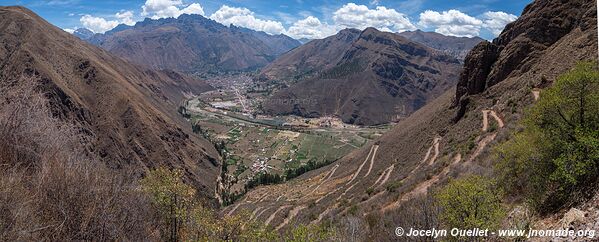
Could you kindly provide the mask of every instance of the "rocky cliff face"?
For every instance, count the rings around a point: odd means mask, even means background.
[[[589,33],[596,32],[596,9],[594,1],[584,0],[575,0],[567,1],[548,0],[544,1],[538,1],[526,7],[518,21],[508,25],[498,38],[491,43],[487,42],[480,43],[469,53],[465,60],[464,69],[460,77],[456,91],[456,100],[454,104],[460,106],[455,120],[461,119],[468,101],[466,96],[481,93],[490,87],[510,77],[521,75],[529,71],[532,65],[542,60],[547,52],[553,51],[557,48],[564,48],[565,41],[571,40],[581,45],[577,48],[583,48],[587,45],[589,36],[578,37],[579,33]]]

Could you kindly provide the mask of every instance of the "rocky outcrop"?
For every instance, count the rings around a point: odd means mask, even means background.
[[[526,7],[518,20],[508,25],[498,38],[491,43],[486,42],[478,45],[466,57],[464,68],[459,80],[454,105],[460,107],[456,116],[456,120],[460,119],[464,112],[464,101],[466,96],[480,93],[492,86],[508,78],[518,76],[529,71],[532,66],[542,61],[544,54],[549,50],[555,51],[554,48],[559,48],[557,44],[563,42],[564,37],[576,31],[583,33],[596,31],[596,21],[597,15],[595,2],[590,0],[547,0],[543,1],[536,1]],[[586,43],[591,41],[580,41]],[[581,48],[585,46],[577,46]]]
[[[486,41],[479,44],[474,48],[471,51],[468,55],[457,86],[456,95],[456,105],[459,102],[461,97],[467,94],[477,94],[485,90],[487,84],[486,80],[491,70],[492,66],[497,59],[498,52],[497,46],[492,43]]]

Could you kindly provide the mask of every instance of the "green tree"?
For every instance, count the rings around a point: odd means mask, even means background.
[[[196,190],[192,187],[184,183],[182,179],[183,175],[180,170],[170,170],[166,168],[158,168],[158,169],[148,172],[146,177],[141,180],[142,190],[147,193],[150,197],[154,206],[163,220],[164,226],[162,233],[164,239],[170,241],[177,241],[181,240],[181,236],[184,232],[184,225],[189,215],[188,211],[195,206],[194,201]]]
[[[539,211],[553,211],[571,202],[575,202],[588,191],[590,187],[596,185],[599,172],[599,73],[596,62],[581,62],[574,69],[560,76],[553,85],[542,93],[539,102],[526,112],[523,123],[524,129],[520,132],[515,134],[514,138],[498,147],[497,154],[500,161],[497,166],[497,171],[501,182],[508,191],[527,194],[527,200]]]
[[[490,179],[480,176],[474,175],[450,181],[449,184],[442,188],[435,196],[438,203],[442,209],[440,216],[442,223],[446,226],[451,228],[474,229],[472,228],[489,229],[495,229],[499,224],[505,213],[501,203],[502,194],[498,190],[494,182]]]
[[[334,241],[337,236],[336,231],[332,226],[325,224],[313,224],[307,225],[301,224],[294,227],[285,233],[283,237],[282,236],[282,241],[289,242],[311,242],[330,241]]]

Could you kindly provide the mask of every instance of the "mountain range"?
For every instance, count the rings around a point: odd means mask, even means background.
[[[266,101],[264,108],[267,113],[282,115],[292,114],[307,117],[338,116],[346,123],[362,125],[373,125],[396,121],[407,116],[444,92],[457,82],[461,65],[459,60],[451,56],[393,33],[381,32],[371,27],[361,31],[354,29],[346,29],[333,36],[320,40],[314,40],[285,54],[264,68],[260,73],[262,80],[277,80],[292,79],[296,82],[290,86],[275,93]]]
[[[422,44],[434,49],[439,50],[458,59],[463,62],[463,61],[470,50],[479,43],[484,41],[484,39],[477,37],[460,37],[448,36],[434,32],[426,32],[419,30],[414,31],[407,31],[398,34],[401,36],[411,40]]]
[[[206,18],[200,15],[190,15],[184,14],[177,18],[147,19],[132,26],[121,24],[114,29],[103,34],[97,34],[85,39],[89,42],[135,63],[153,68],[174,70],[189,73],[210,73],[253,70],[263,67],[282,54],[300,45],[300,42],[282,34],[274,35],[235,26],[225,26],[215,21]]]
[[[89,197],[79,197],[87,184],[77,186],[71,176],[40,190],[47,173],[41,172],[41,179],[22,179],[41,167],[5,168],[0,201],[0,216],[26,218],[20,211],[29,211],[34,220],[61,221],[27,226],[27,220],[11,221],[0,227],[0,232],[14,230],[15,234],[0,234],[0,238],[39,238],[85,240],[91,238],[178,240],[187,230],[177,227],[184,224],[200,232],[207,229],[194,222],[208,221],[209,232],[222,239],[244,230],[245,221],[261,221],[270,229],[287,233],[289,228],[310,229],[299,225],[309,224],[338,226],[341,237],[358,241],[397,241],[396,228],[435,228],[440,225],[433,194],[453,180],[472,174],[492,178],[498,159],[494,151],[499,144],[512,139],[528,109],[547,93],[545,89],[581,60],[598,60],[597,2],[588,0],[537,0],[528,5],[516,21],[507,25],[498,37],[491,41],[474,38],[461,38],[420,31],[393,33],[367,28],[363,30],[345,29],[330,37],[300,42],[284,35],[274,35],[235,26],[226,26],[198,15],[182,15],[178,18],[147,19],[132,26],[121,25],[101,35],[81,28],[70,35],[24,7],[0,7],[0,92],[19,88],[18,82],[28,82],[48,99],[49,115],[75,128],[85,152],[115,170],[133,171],[135,178],[130,184],[110,180],[106,190],[123,190],[126,196],[141,196],[136,200],[122,200],[117,196],[106,198],[95,193]],[[208,210],[219,202],[228,161],[242,167],[223,142],[213,143],[193,132],[189,121],[177,112],[188,99],[215,89],[197,76],[257,70],[255,82],[284,84],[283,88],[266,97],[261,108],[269,115],[296,115],[306,117],[337,116],[346,124],[375,125],[397,122],[382,135],[372,127],[376,134],[360,133],[360,127],[342,125],[344,132],[368,135],[361,144],[340,138],[347,145],[356,148],[341,158],[320,163],[311,160],[292,178],[262,175],[263,185],[253,187],[228,206],[218,208],[219,217]],[[223,125],[228,143],[248,137],[247,126],[267,135],[250,141],[276,147],[280,144],[269,139],[275,131],[250,121],[248,116],[232,115],[225,118],[244,119],[232,129]],[[519,213],[525,213],[527,227],[542,229],[549,225],[528,223],[533,220],[518,198],[508,197],[496,203],[506,206],[509,223]],[[285,138],[284,156],[308,152],[290,142],[308,137],[309,131],[276,130],[277,137]],[[42,207],[53,207],[49,210],[30,209],[39,191],[45,192]],[[261,159],[273,155],[264,149],[256,151],[257,167],[270,167]],[[208,107],[219,122],[233,111]],[[226,91],[209,92],[211,101],[225,103]],[[597,228],[596,215],[581,212],[574,215],[593,221],[588,227]],[[552,218],[548,221],[569,229],[580,224]],[[124,228],[105,226],[107,221],[125,218]],[[183,183],[168,175],[173,168],[182,173]],[[129,220],[133,207],[146,214]],[[124,210],[114,209],[114,202],[137,201],[121,204]],[[597,199],[584,205],[596,210]],[[63,192],[70,183],[77,193]],[[317,127],[325,132],[340,131],[329,127]],[[312,147],[325,145],[306,138]],[[112,231],[136,231],[136,234],[117,234]],[[127,223],[144,225],[137,229],[129,228]],[[316,140],[337,139],[327,134]],[[234,90],[240,103],[246,97]],[[93,233],[81,234],[89,225]],[[567,213],[557,212],[556,217],[567,217]],[[13,122],[8,114],[2,122]],[[53,215],[38,211],[57,211]],[[4,105],[11,105],[11,100],[3,100]],[[310,120],[300,120],[309,127]],[[71,162],[63,161],[67,170]],[[147,172],[159,167],[158,173]]]
[[[516,130],[524,112],[556,78],[582,60],[597,60],[597,15],[595,2],[586,0],[567,1],[549,0],[545,1],[535,1],[525,8],[520,18],[507,26],[501,34],[491,42],[485,41],[478,44],[465,58],[465,64],[457,85],[400,122],[384,135],[360,149],[325,167],[309,172],[287,183],[262,187],[250,192],[235,204],[223,209],[223,213],[234,214],[245,209],[259,215],[254,217],[282,230],[297,223],[316,223],[326,221],[333,221],[344,224],[359,231],[371,231],[357,240],[396,241],[398,237],[392,233],[397,226],[434,226],[436,221],[430,219],[434,211],[429,210],[431,201],[426,196],[451,179],[469,174],[486,174],[491,173],[496,160],[491,151],[495,145],[508,139],[512,131]],[[293,68],[278,68],[279,71],[297,71]]]

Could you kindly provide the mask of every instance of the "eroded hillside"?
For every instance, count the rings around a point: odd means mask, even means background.
[[[456,89],[448,91],[401,122],[384,136],[330,165],[306,174],[285,184],[261,187],[249,193],[234,205],[224,208],[223,214],[233,214],[244,209],[252,212],[252,218],[264,221],[278,229],[285,229],[298,222],[311,223],[330,221],[369,231],[369,239],[393,240],[392,230],[401,222],[404,206],[442,184],[450,177],[459,177],[465,174],[485,174],[490,173],[494,162],[489,152],[496,144],[509,138],[509,133],[516,128],[524,109],[534,103],[543,93],[543,89],[552,83],[558,75],[570,69],[579,61],[596,59],[597,47],[597,16],[595,2],[586,0],[566,1],[536,1],[528,6],[517,21],[508,25],[501,35],[491,43],[483,42],[466,56],[465,66]],[[381,222],[367,225],[368,217]]]
[[[277,80],[285,77],[302,76],[296,83],[273,94],[263,105],[266,113],[284,115],[290,114],[307,117],[339,116],[345,123],[361,125],[375,125],[399,120],[407,116],[444,92],[456,83],[461,64],[457,59],[392,33],[381,32],[373,28],[368,28],[363,31],[351,30],[344,30],[334,36],[321,40],[315,40],[286,54],[262,71],[263,77]]]
[[[50,24],[31,11],[21,7],[2,7],[0,11],[0,86],[9,89],[17,85],[13,82],[28,81],[39,88],[49,98],[52,114],[61,120],[74,125],[83,137],[81,143],[89,153],[97,156],[111,168],[131,170],[138,176],[151,168],[163,166],[185,170],[185,177],[206,197],[213,197],[220,163],[218,156],[212,144],[192,134],[189,124],[175,112],[185,94],[198,93],[212,88],[203,82],[172,71],[154,71],[133,65],[83,41],[72,35]]]

